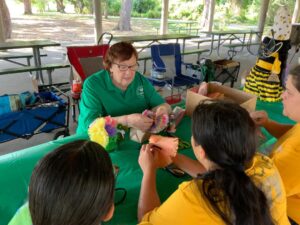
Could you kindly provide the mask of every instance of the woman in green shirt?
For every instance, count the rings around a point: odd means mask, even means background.
[[[124,42],[120,42],[111,46],[106,54],[104,61],[105,70],[100,71],[87,78],[84,83],[80,104],[80,112],[77,133],[86,132],[89,126],[96,118],[110,115],[116,119],[119,124],[145,131],[151,127],[153,120],[141,114],[146,109],[154,109],[157,115],[168,114],[171,110],[170,106],[166,104],[163,98],[159,95],[151,84],[142,74],[137,71],[138,67],[137,61],[138,57],[136,49],[129,43]]]

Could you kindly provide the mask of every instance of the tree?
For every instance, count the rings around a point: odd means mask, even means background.
[[[120,18],[117,27],[116,26],[115,30],[126,31],[130,31],[131,29],[131,24],[130,22],[131,18],[132,2],[131,0],[122,0],[122,5],[120,13]]]
[[[57,11],[58,12],[65,13],[65,7],[63,1],[64,0],[54,0],[56,1]]]
[[[32,13],[31,0],[24,0],[24,14],[29,15],[33,14]]]
[[[199,24],[200,31],[201,30],[210,31],[212,30],[214,14],[215,6],[215,0],[204,0],[204,8],[202,14],[201,20]]]
[[[95,43],[97,44],[100,37],[102,33],[102,19],[101,6],[101,2],[98,0],[93,0],[93,9],[94,13],[95,31]]]
[[[9,38],[11,38],[12,28],[10,14],[7,6],[5,0],[0,0],[0,42],[2,42]]]
[[[108,0],[104,0],[103,4],[104,6],[103,5],[104,11],[103,9],[104,18],[107,19],[108,19],[109,11],[109,4]]]

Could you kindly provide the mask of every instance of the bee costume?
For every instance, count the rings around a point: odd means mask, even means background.
[[[271,31],[271,37],[265,37],[262,42],[259,52],[259,56],[256,62],[256,65],[251,69],[250,73],[246,78],[246,82],[244,87],[244,91],[256,95],[260,100],[270,102],[276,102],[281,100],[281,95],[283,91],[284,76],[286,67],[286,64],[288,56],[288,52],[291,47],[290,43],[291,25],[291,16],[288,11],[287,7],[280,7],[274,19],[274,23],[273,27]]]

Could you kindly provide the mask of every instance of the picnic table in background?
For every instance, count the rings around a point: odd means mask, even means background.
[[[220,54],[220,47],[224,42],[229,41],[231,45],[233,40],[237,40],[240,44],[241,50],[241,52],[246,45],[247,47],[247,41],[248,40],[252,39],[253,35],[254,34],[260,37],[261,36],[261,32],[256,30],[229,30],[225,31],[201,31],[201,33],[208,34],[211,38],[211,46],[209,55],[216,48],[218,57]],[[217,43],[216,47],[214,47],[214,42],[217,41]],[[247,39],[247,35],[249,35],[248,39]],[[251,44],[251,42],[248,43]],[[249,49],[248,46],[247,49]]]
[[[60,46],[60,43],[49,40],[31,40],[29,41],[12,41],[4,42],[0,43],[0,50],[22,49],[25,48],[32,48],[34,63],[35,68],[41,67],[42,63],[41,62],[41,56],[40,49],[44,47],[59,46]],[[37,75],[37,79],[42,79],[40,80],[43,84],[43,81],[42,70],[36,70]],[[14,72],[11,70],[6,72],[11,73]],[[24,69],[24,71],[26,71],[26,67],[22,69]],[[30,72],[30,70],[27,71]]]
[[[177,44],[181,38],[182,40],[182,52],[184,52],[185,48],[185,40],[188,39],[196,38],[197,37],[196,35],[180,34],[164,34],[162,35],[146,35],[122,36],[114,36],[113,39],[114,40],[118,42],[119,41],[123,41],[132,43],[137,42],[150,42],[146,45],[141,47],[141,49],[137,52],[140,52],[147,48],[148,48],[154,43],[160,43],[160,41],[166,40],[170,40],[175,39]]]
[[[196,33],[197,34],[199,29],[196,27],[194,27],[198,25],[198,22],[196,21],[168,21],[168,30],[172,32],[173,33],[177,33],[192,34],[192,31],[196,30],[195,34]],[[158,34],[159,34],[160,26],[156,27],[157,33]]]
[[[151,55],[149,54],[140,54],[143,50],[149,48],[152,44],[156,43],[160,44],[160,41],[166,40],[170,40],[175,39],[177,44],[182,39],[182,43],[181,54],[183,58],[183,55],[192,54],[197,54],[199,59],[200,54],[209,50],[198,49],[189,51],[185,51],[185,43],[186,39],[190,39],[199,37],[197,35],[179,34],[165,34],[163,35],[150,35],[130,36],[113,36],[113,40],[119,42],[119,41],[123,41],[132,43],[139,42],[148,42],[145,46],[135,47],[141,49],[138,51],[139,55],[139,59],[137,60],[144,60],[144,69],[143,73],[145,74],[146,70],[146,62],[151,59]]]

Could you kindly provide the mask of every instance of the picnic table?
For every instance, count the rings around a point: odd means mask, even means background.
[[[49,40],[31,40],[29,41],[12,41],[4,42],[0,43],[0,50],[22,49],[25,48],[32,48],[34,62],[34,66],[37,68],[41,67],[42,63],[41,62],[41,58],[40,49],[44,47],[56,46],[60,46],[60,43]],[[37,79],[40,79],[43,84],[42,68],[41,70],[36,70],[37,75]],[[22,69],[24,69],[24,71],[26,71],[26,67]],[[28,70],[28,72],[32,71],[33,70]]]
[[[160,43],[160,41],[165,40],[170,40],[175,39],[177,44],[181,38],[182,40],[182,51],[184,54],[185,46],[185,40],[188,39],[196,38],[199,37],[195,35],[181,34],[164,34],[162,35],[146,35],[122,36],[115,36],[114,35],[113,40],[118,41],[123,41],[132,43],[137,42],[150,42],[146,45],[141,47],[142,48],[138,51],[140,52],[147,48],[148,48],[154,43]]]
[[[217,55],[220,56],[220,46],[226,41],[230,41],[230,45],[232,41],[233,40],[238,40],[241,44],[241,51],[247,45],[246,40],[246,36],[249,35],[249,40],[252,39],[253,34],[258,35],[256,36],[261,36],[261,32],[256,30],[229,30],[225,31],[202,31],[200,32],[209,35],[211,38],[211,43],[210,54],[209,52],[210,55],[215,48],[217,51]],[[217,45],[214,49],[214,43],[217,39]],[[250,44],[251,44],[251,42],[247,42]]]

